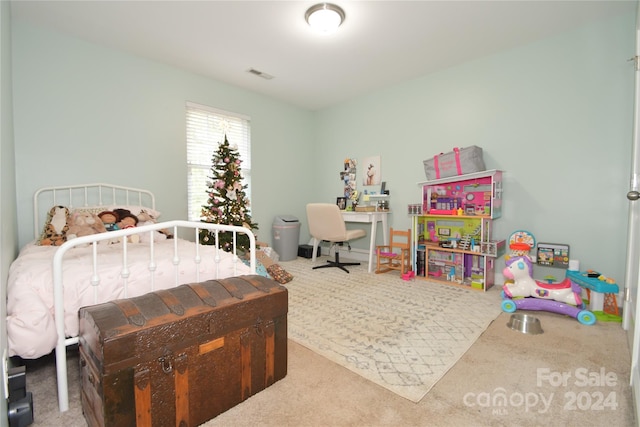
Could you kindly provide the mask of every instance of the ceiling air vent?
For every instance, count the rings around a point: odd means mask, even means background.
[[[270,80],[274,78],[274,76],[268,74],[260,71],[253,68],[251,68],[246,71],[248,72],[255,75],[265,79]]]

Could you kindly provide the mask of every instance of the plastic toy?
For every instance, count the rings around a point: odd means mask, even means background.
[[[410,270],[405,273],[401,275],[401,277],[404,281],[408,281],[412,280],[415,276],[415,272],[412,270]]]
[[[449,270],[449,272],[447,276],[447,280],[452,281],[456,280],[455,279],[455,267],[453,266],[451,266]]]
[[[552,300],[547,300],[530,297],[531,298],[509,299],[504,299],[502,302],[501,307],[504,312],[511,313],[515,312],[517,309],[524,310],[532,310],[552,312],[559,314],[563,314],[577,319],[581,324],[588,325],[592,325],[596,323],[596,316],[590,311]]]
[[[536,280],[532,277],[533,269],[532,262],[528,256],[517,256],[506,261],[506,267],[503,271],[503,275],[507,278],[513,280],[513,283],[508,283],[503,286],[503,290],[508,297],[533,297],[543,299],[549,299],[575,305],[582,305],[581,289],[578,285],[574,285],[568,278],[561,282],[551,284]]]
[[[532,233],[525,230],[517,230],[511,234],[508,242],[511,252],[511,256],[528,255],[530,251],[536,244],[535,238]]]
[[[566,276],[574,283],[578,285],[586,291],[589,302],[589,308],[596,316],[600,320],[620,322],[621,319],[616,296],[619,292],[618,286],[614,280],[592,270],[581,272],[573,270],[568,270]]]
[[[503,287],[503,300],[501,306],[503,311],[511,313],[518,309],[547,311],[570,316],[576,318],[581,324],[590,325],[596,323],[596,316],[586,309],[581,297],[581,287],[568,279],[561,282],[551,284],[535,280],[532,273],[533,269],[532,262],[528,256],[517,256],[507,260],[503,275],[507,278],[513,280],[513,283],[506,283]]]

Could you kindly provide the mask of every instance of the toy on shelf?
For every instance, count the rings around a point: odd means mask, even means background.
[[[568,278],[559,283],[551,284],[535,280],[533,276],[533,266],[530,258],[526,255],[512,257],[506,261],[506,267],[503,271],[503,275],[507,278],[513,280],[513,283],[506,283],[503,287],[503,300],[501,306],[503,311],[511,313],[518,309],[547,311],[570,316],[576,318],[581,324],[590,325],[596,323],[596,316],[586,309],[581,297],[581,288]]]
[[[456,271],[455,266],[451,266],[450,268],[449,266],[449,272],[447,276],[447,280],[451,281],[455,281],[456,279]]]
[[[437,270],[435,271],[428,272],[430,277],[439,278],[443,275],[441,270]]]
[[[420,184],[423,188],[423,213],[431,215],[460,216],[482,216],[496,219],[501,216],[502,198],[502,171],[492,170],[481,172],[432,180]]]

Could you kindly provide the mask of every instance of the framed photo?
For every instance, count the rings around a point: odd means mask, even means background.
[[[364,168],[363,180],[362,182],[364,186],[369,186],[380,185],[382,181],[381,182],[380,156],[373,156],[364,158],[364,162],[362,163]]]
[[[451,234],[451,230],[448,228],[439,228],[438,230],[438,234],[442,236],[450,236]]]
[[[336,203],[340,210],[345,210],[346,208],[347,202],[347,198],[345,197],[337,197]]]

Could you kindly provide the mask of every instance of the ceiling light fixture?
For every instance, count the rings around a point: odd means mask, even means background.
[[[341,25],[345,18],[345,14],[342,8],[334,4],[328,3],[320,3],[311,7],[306,11],[305,18],[307,22],[313,29],[326,33],[330,33],[336,31],[339,26]]]

